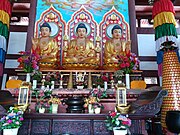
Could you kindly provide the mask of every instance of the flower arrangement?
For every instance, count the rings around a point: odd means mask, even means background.
[[[30,73],[34,70],[38,70],[39,69],[38,62],[40,60],[40,56],[34,52],[34,53],[29,52],[31,51],[25,51],[27,52],[23,51],[22,51],[20,52],[19,52],[22,56],[18,58],[17,62],[18,61],[20,63],[18,67],[19,68],[24,70],[24,72]]]
[[[45,80],[50,82],[51,81],[56,81],[60,79],[60,75],[59,72],[48,72],[48,74],[47,74],[45,79],[47,79]]]
[[[138,66],[140,62],[135,53],[134,53],[129,52],[129,53],[124,54],[126,55],[118,55],[117,58],[120,66],[120,70],[123,70],[124,72],[124,74],[128,74],[132,73],[133,70],[137,70]]]
[[[109,81],[108,77],[108,73],[103,73],[101,76],[101,77],[104,82],[108,82]]]
[[[10,107],[8,111],[6,116],[3,116],[0,120],[0,125],[1,129],[11,129],[20,127],[22,124],[23,119],[24,121],[23,116],[23,111],[20,110],[14,107]]]
[[[100,101],[97,101],[97,98],[92,96],[90,96],[90,97],[85,99],[85,103],[84,106],[87,107],[88,107],[89,104],[93,104],[92,105]]]
[[[92,107],[94,109],[99,108],[104,109],[104,105],[98,102],[95,102]]]
[[[89,92],[89,98],[86,98],[85,101],[85,107],[86,107],[90,104],[91,104],[93,109],[100,107],[100,108],[104,109],[104,108],[103,104],[99,103],[100,101],[100,99],[108,97],[107,96],[106,90],[105,92],[103,89],[99,88],[94,88],[93,90]]]
[[[109,112],[109,116],[108,114],[106,121],[105,119],[106,126],[108,130],[113,130],[114,127],[119,127],[121,129],[126,129],[130,127],[131,125],[131,120],[125,116],[120,114],[121,113],[113,112]]]
[[[51,97],[52,93],[52,91],[48,90],[42,90],[34,89],[32,92],[32,96],[35,96],[36,98],[36,105],[35,110],[38,111],[40,107],[41,108],[48,108],[48,103],[47,99]]]
[[[97,76],[96,80],[95,78],[95,84],[97,88],[99,86],[102,87],[104,86],[104,82],[108,82],[109,81],[108,74],[106,73],[102,73],[101,75]]]
[[[33,72],[31,74],[33,80],[37,80],[37,82],[41,82],[43,75],[42,77],[42,72],[41,72],[38,70],[33,70]]]
[[[54,97],[52,95],[48,102],[50,104],[60,104],[61,102],[61,101],[58,97]]]
[[[94,88],[93,90],[89,92],[89,95],[93,97],[96,97],[97,102],[98,101],[103,98],[106,98],[107,96],[106,90],[105,92],[103,89],[99,88]]]

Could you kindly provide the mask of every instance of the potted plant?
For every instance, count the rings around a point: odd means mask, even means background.
[[[93,106],[95,114],[100,114],[102,108],[103,110],[104,108],[103,104],[102,104],[98,102],[97,102],[93,104]]]
[[[61,101],[58,97],[54,97],[52,95],[48,102],[51,106],[52,112],[53,113],[57,113],[58,111],[58,106],[61,102]]]
[[[44,113],[47,106],[47,100],[43,98],[40,98],[38,101],[38,106],[39,110],[38,108],[39,113]]]
[[[50,90],[42,90],[34,89],[32,92],[32,96],[35,96],[36,98],[36,103],[35,110],[38,112],[43,113],[43,109],[45,111],[46,108],[48,108],[48,98],[50,98],[52,94],[52,91]]]
[[[127,130],[131,125],[131,120],[127,117],[124,115],[119,114],[121,113],[113,112],[109,112],[109,116],[108,114],[106,121],[105,119],[106,126],[108,130],[113,130],[114,134],[115,135],[125,135],[127,134]]]
[[[100,99],[107,97],[107,95],[106,91],[102,90],[104,89],[98,88],[97,88],[93,89],[93,90],[89,92],[89,98],[86,98],[85,101],[85,107],[88,107],[88,112],[90,113],[94,113],[95,111],[95,109],[99,111],[95,112],[97,113],[102,109],[104,108],[103,104],[98,103],[100,102]],[[97,109],[95,108],[99,108]]]
[[[88,96],[90,97],[85,99],[85,103],[84,106],[88,108],[88,113],[92,114],[93,113],[94,113],[93,103],[94,105],[97,101],[97,98],[92,96]]]
[[[14,107],[10,107],[6,115],[1,118],[0,123],[0,128],[3,129],[3,135],[17,135],[19,127],[22,125],[22,121],[24,120],[23,117],[23,111],[19,110],[19,109]]]

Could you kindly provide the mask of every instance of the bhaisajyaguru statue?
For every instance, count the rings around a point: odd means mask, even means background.
[[[39,65],[41,69],[56,69],[58,66],[59,58],[59,48],[57,44],[56,40],[50,37],[51,32],[51,28],[49,24],[46,22],[42,24],[40,28],[41,36],[40,38],[33,38],[32,41],[33,45],[31,51],[34,52],[35,52],[40,55],[41,58],[39,62]]]
[[[122,30],[120,26],[119,25],[115,25],[112,29],[111,31],[112,37],[112,38],[105,43],[104,52],[104,63],[106,66],[110,64],[112,67],[113,69],[113,64],[117,64],[118,62],[117,55],[124,55],[128,52],[130,52],[130,46],[131,42],[129,41],[122,41],[121,38],[122,34]]]
[[[86,66],[88,67],[89,64],[95,65],[99,65],[100,60],[98,56],[97,57],[97,52],[99,52],[99,48],[96,48],[93,42],[89,40],[86,36],[87,36],[87,28],[84,23],[80,23],[80,25],[79,23],[76,29],[77,37],[77,38],[70,41],[67,47],[68,48],[64,48],[64,53],[65,51],[66,55],[63,60],[63,64],[65,65],[68,64],[72,66],[77,66],[74,68],[83,68],[83,67],[78,67],[78,65]],[[73,65],[74,64],[76,65]]]

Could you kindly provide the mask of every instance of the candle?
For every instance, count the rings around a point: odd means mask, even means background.
[[[117,88],[117,94],[118,98],[117,96],[118,107],[119,105],[119,90]]]

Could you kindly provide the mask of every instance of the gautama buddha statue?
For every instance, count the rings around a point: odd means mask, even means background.
[[[66,48],[64,48],[64,52],[66,53],[66,56],[64,56],[63,63],[63,65],[65,65],[67,64],[73,67],[74,65],[75,67],[73,68],[84,68],[82,67],[77,67],[80,65],[87,66],[88,68],[88,65],[98,65],[100,60],[99,59],[98,55],[97,57],[97,52],[101,51],[98,49],[100,48],[96,48],[93,42],[89,40],[86,36],[87,36],[87,28],[85,24],[83,23],[79,23],[76,29],[77,38],[74,39],[69,42]]]
[[[121,40],[122,32],[122,28],[118,25],[114,25],[112,29],[111,30],[112,38],[105,43],[104,52],[104,64],[107,65],[112,64],[111,66],[113,66],[113,64],[116,64],[118,63],[117,55],[124,55],[129,52],[130,52],[130,41],[123,41]]]
[[[40,38],[36,38],[32,39],[32,43],[33,43],[31,51],[33,52],[33,51],[40,55],[41,59],[40,58],[39,64],[40,68],[45,69],[56,69],[58,65],[58,60],[59,62],[58,58],[59,48],[57,44],[56,40],[50,37],[51,32],[51,28],[49,24],[46,22],[42,24],[40,28],[41,36]]]

